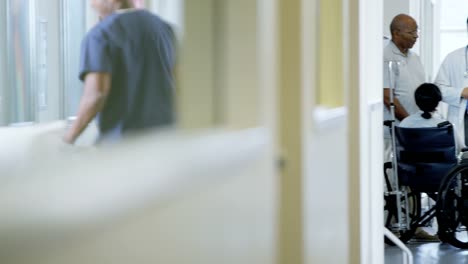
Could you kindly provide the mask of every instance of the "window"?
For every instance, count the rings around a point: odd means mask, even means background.
[[[7,123],[13,123],[33,121],[35,114],[35,103],[32,84],[34,83],[34,76],[32,72],[34,68],[35,64],[31,55],[35,51],[34,46],[30,44],[35,42],[35,33],[32,27],[33,17],[34,3],[26,0],[10,0],[3,3],[6,4],[6,15],[7,13],[6,30],[7,34],[6,39],[6,47],[7,75],[4,84],[7,88],[5,90],[5,99],[4,99]]]
[[[0,74],[1,93],[0,108],[0,123],[4,125],[27,122],[46,122],[61,119],[76,113],[78,103],[82,90],[78,75],[80,44],[85,31],[85,2],[72,0],[51,0],[40,4],[35,0],[10,0],[0,2],[0,11],[5,14],[2,18],[5,22],[0,24],[0,33],[4,35],[0,39],[0,53],[1,69],[5,69],[5,73]]]
[[[82,93],[82,82],[78,79],[79,65],[79,61],[81,41],[85,33],[86,21],[86,9],[85,5],[88,5],[84,1],[68,0],[62,0],[61,15],[62,32],[61,45],[63,53],[61,59],[63,80],[62,78],[63,87],[61,109],[61,118],[65,118],[71,116],[76,115],[80,98]]]
[[[468,15],[467,10],[467,2],[462,0],[444,0],[440,2],[440,51],[438,61],[439,59],[439,64],[442,62],[446,55],[454,50],[466,45],[468,41],[466,20]]]

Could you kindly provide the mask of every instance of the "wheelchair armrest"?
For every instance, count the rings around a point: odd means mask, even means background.
[[[459,157],[460,161],[461,164],[465,164],[468,163],[468,152],[461,152]]]
[[[393,120],[386,120],[383,122],[384,126],[391,127],[392,123],[396,122]]]
[[[385,162],[384,165],[384,170],[391,169],[393,167],[392,162]]]

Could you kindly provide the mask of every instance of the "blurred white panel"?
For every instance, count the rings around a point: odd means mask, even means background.
[[[264,159],[265,149],[270,140],[264,129],[254,129],[237,132],[209,132],[196,134],[164,133],[143,136],[114,147],[100,149],[74,148],[61,144],[60,138],[64,123],[58,123],[33,128],[20,128],[0,131],[2,138],[10,138],[14,132],[19,142],[1,142],[9,149],[17,149],[11,155],[9,164],[1,163],[0,170],[11,172],[3,175],[0,189],[0,253],[0,262],[13,259],[18,263],[82,263],[84,257],[87,263],[128,263],[133,253],[145,261],[135,263],[270,263],[274,243],[273,230],[273,186],[274,178],[266,172],[273,163]],[[138,243],[139,238],[151,244]],[[177,254],[182,250],[188,254]]]
[[[442,62],[449,53],[464,46],[468,43],[468,36],[466,31],[456,31],[454,32],[441,32],[440,36],[441,42],[440,61]]]
[[[306,207],[304,216],[306,225],[305,228],[305,245],[307,249],[306,254],[307,263],[347,263],[349,246],[348,244],[349,234],[348,212],[349,210],[349,182],[347,169],[348,165],[346,156],[348,151],[347,136],[347,129],[346,127],[347,119],[344,115],[342,125],[336,125],[327,130],[320,130],[319,133],[314,133],[311,145],[307,147],[310,159],[306,161],[314,171],[304,179],[304,196]]]
[[[467,11],[468,3],[464,0],[439,0],[441,8],[441,28],[466,28],[466,22],[468,14]]]

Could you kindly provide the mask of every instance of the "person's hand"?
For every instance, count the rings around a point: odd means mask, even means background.
[[[461,97],[466,98],[464,99],[468,99],[468,87],[465,87],[462,92]]]
[[[68,131],[62,138],[63,142],[68,144],[73,145],[75,140],[70,134]]]

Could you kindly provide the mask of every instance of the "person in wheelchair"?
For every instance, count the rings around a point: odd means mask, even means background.
[[[392,129],[393,150],[394,160],[390,167],[384,165],[384,173],[386,182],[385,203],[385,227],[391,230],[401,241],[406,242],[413,238],[426,241],[442,241],[462,249],[468,249],[468,163],[467,152],[463,142],[457,131],[450,122],[446,121],[437,113],[436,109],[442,98],[439,88],[435,84],[426,83],[419,86],[415,92],[415,101],[421,111],[408,117]],[[423,192],[437,203],[425,212],[421,213],[421,196]],[[430,235],[420,227],[426,227],[435,216],[437,220],[437,235]],[[389,176],[396,176],[396,184],[392,185],[389,180]],[[392,169],[390,174],[386,173],[388,169]],[[386,244],[393,244],[388,242],[386,237]]]
[[[420,110],[420,111],[407,117],[400,123],[399,127],[408,128],[423,128],[440,127],[441,124],[450,125],[436,110],[442,98],[441,90],[435,84],[429,83],[424,83],[418,87],[415,92],[415,101]],[[418,227],[415,232],[414,238],[425,241],[439,241],[438,236],[429,234],[424,228]],[[454,134],[456,147],[456,151],[455,155],[457,155],[464,146],[463,140],[458,135],[456,130],[454,130]]]
[[[442,99],[442,95],[440,90],[437,85],[430,83],[423,83],[416,89],[415,94],[415,101],[420,110],[417,112],[403,119],[399,126],[400,127],[413,128],[436,127],[445,122],[447,122],[437,111],[437,107]],[[455,153],[460,153],[461,149],[465,147],[464,141],[462,139],[459,135],[455,129],[454,133],[457,152]]]

